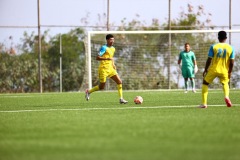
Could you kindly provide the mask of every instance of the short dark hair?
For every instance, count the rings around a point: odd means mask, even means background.
[[[106,40],[111,39],[109,38],[113,38],[115,37],[111,34],[107,34],[106,36]]]
[[[191,45],[187,42],[183,45],[187,46],[185,45],[189,45],[189,46]]]
[[[219,31],[218,34],[218,39],[219,39],[223,40],[227,38],[227,33],[224,31]]]

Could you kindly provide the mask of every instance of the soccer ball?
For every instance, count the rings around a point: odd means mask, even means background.
[[[142,104],[143,102],[143,98],[140,96],[136,96],[134,99],[134,103],[137,104]]]

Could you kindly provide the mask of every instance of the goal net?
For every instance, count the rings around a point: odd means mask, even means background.
[[[105,38],[106,34],[113,34],[115,38],[114,46],[116,49],[114,57],[115,64],[119,75],[123,82],[123,86],[124,90],[141,90],[164,89],[180,89],[184,87],[184,80],[181,74],[178,70],[178,64],[177,64],[179,53],[184,49],[184,45],[186,42],[190,43],[191,49],[195,54],[199,70],[195,77],[196,89],[201,88],[202,80],[202,74],[207,58],[210,45],[218,42],[217,35],[218,30],[174,30],[170,31],[88,31],[87,56],[87,83],[89,88],[91,88],[99,83],[98,78],[98,71],[99,61],[95,60],[100,48],[103,44],[107,44]],[[225,30],[228,34],[227,44],[230,42],[235,47],[236,55],[238,55],[240,42],[240,30]],[[237,70],[234,70],[233,76],[231,82],[231,87],[239,87],[238,81],[239,81]],[[115,90],[116,86],[112,80],[108,78],[105,89],[110,90]],[[217,78],[210,86],[212,88],[222,88]],[[231,41],[229,41],[229,37],[231,37]]]

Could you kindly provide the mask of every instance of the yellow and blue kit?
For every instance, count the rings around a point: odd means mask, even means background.
[[[235,57],[235,55],[234,48],[230,45],[226,43],[218,43],[211,45],[211,46],[209,50],[208,57],[212,58],[211,64],[209,67],[208,72],[205,78],[205,80],[209,83],[211,83],[214,79],[215,77],[219,77],[221,83],[228,83],[229,79],[228,78],[228,74],[230,59],[234,59]]]
[[[113,60],[101,60],[99,67],[99,78],[101,83],[102,83],[106,82],[106,78],[109,77],[113,77],[111,76],[117,75],[117,71],[113,68]],[[115,52],[115,48],[114,46],[110,46],[110,47],[106,45],[103,45],[100,49],[99,53],[97,54],[100,56],[106,58],[113,58]]]

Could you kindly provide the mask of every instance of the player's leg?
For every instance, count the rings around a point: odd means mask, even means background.
[[[205,80],[203,80],[202,89],[202,107],[199,108],[207,108],[207,104],[208,92],[208,86],[209,82],[208,84]]]
[[[189,92],[188,91],[188,78],[184,78],[184,81],[185,93]]]
[[[85,92],[85,97],[87,101],[90,99],[90,94],[94,92],[99,90],[103,90],[105,86],[107,74],[105,70],[99,69],[99,81],[100,81],[99,85],[97,85],[92,88],[88,90],[88,88]]]
[[[183,93],[187,93],[188,91],[188,68],[184,67],[182,67],[182,75],[184,79],[184,84],[185,92]]]
[[[223,89],[225,97],[224,99],[226,103],[227,107],[231,107],[232,105],[231,101],[229,97],[229,87],[228,83],[224,83],[226,84],[223,84]]]
[[[224,94],[224,99],[226,103],[227,107],[231,107],[232,105],[231,101],[229,97],[229,91],[230,93],[229,88],[229,83],[228,74],[224,74],[220,76],[219,77],[221,83],[222,83]]]
[[[195,93],[196,93],[195,86],[195,82],[194,78],[190,78],[190,80],[192,88],[192,92]]]
[[[196,92],[195,89],[195,83],[194,76],[195,78],[194,69],[193,67],[188,67],[188,74],[190,78],[191,88],[192,86],[192,92],[195,93]]]
[[[89,90],[89,94],[90,94],[96,91],[103,90],[105,87],[105,81],[104,83],[100,82],[99,85],[97,85],[91,89]]]
[[[204,78],[203,80],[202,89],[202,104],[198,107],[201,108],[207,108],[207,104],[208,92],[208,85],[215,79],[216,75],[214,73],[208,72]]]
[[[120,104],[125,104],[129,102],[123,99],[122,86],[122,82],[119,76],[117,74],[111,77],[111,79],[112,79],[116,82],[118,91]]]
[[[97,85],[92,88],[88,90],[87,88],[85,92],[85,97],[87,101],[90,99],[90,94],[94,92],[99,90],[100,86],[99,88],[100,85]]]

